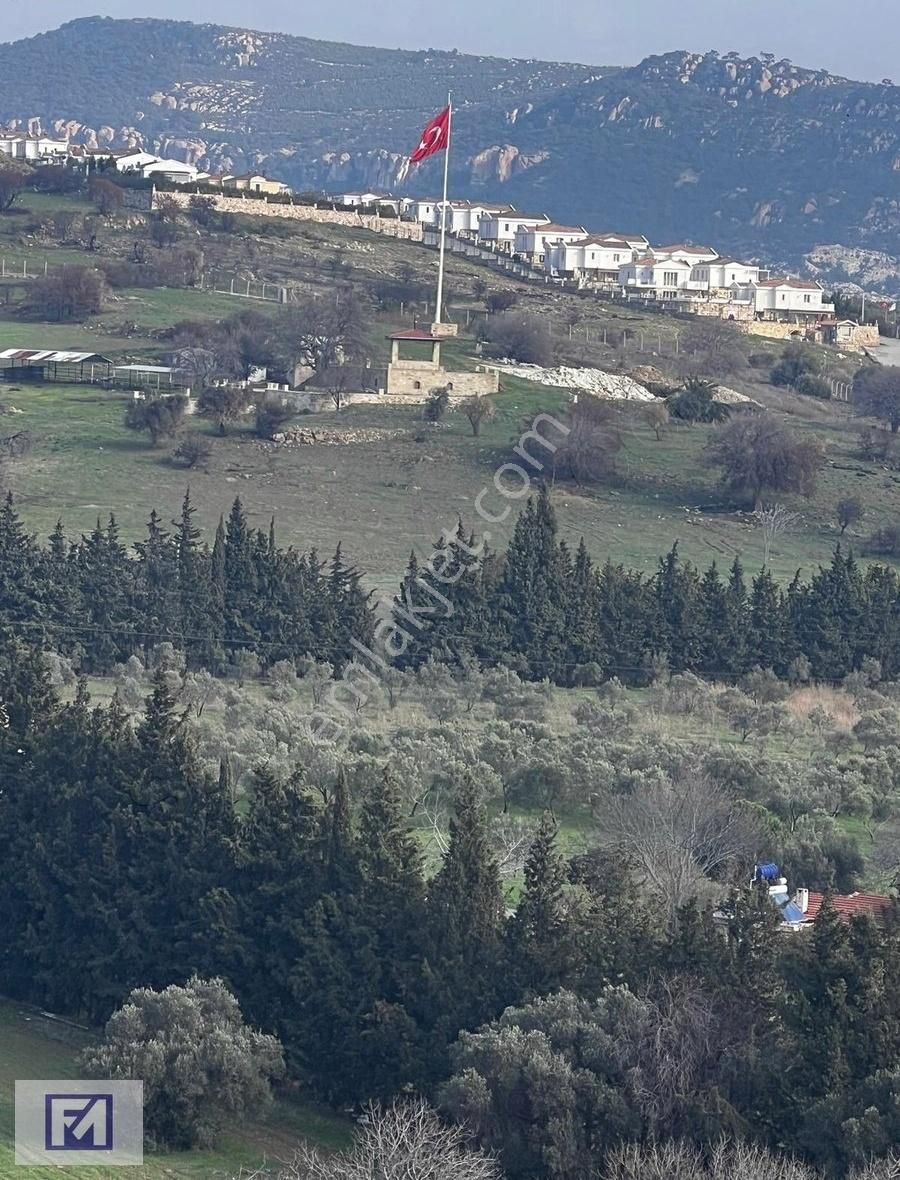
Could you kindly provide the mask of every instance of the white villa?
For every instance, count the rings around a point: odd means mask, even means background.
[[[66,160],[69,149],[68,140],[50,136],[29,134],[18,132],[0,132],[0,152],[13,159],[20,160],[49,162]]]
[[[550,222],[531,226],[520,224],[517,228],[513,243],[513,255],[535,266],[545,266],[546,253],[551,245],[560,245],[585,239],[588,231],[582,226],[567,226]]]
[[[508,253],[512,253],[517,233],[520,228],[527,229],[550,224],[551,219],[547,214],[529,215],[516,211],[511,213],[488,213],[479,218],[478,231],[478,240],[490,247]]]
[[[587,281],[604,282],[610,284],[617,284],[620,267],[649,251],[649,241],[641,235],[603,233],[572,241],[563,241],[548,244],[544,259],[545,270],[553,277],[569,277]]]
[[[834,316],[835,311],[834,304],[823,303],[824,290],[821,282],[785,277],[767,279],[756,284],[754,291],[754,301],[756,317],[763,320],[792,320],[799,323],[811,319]]]

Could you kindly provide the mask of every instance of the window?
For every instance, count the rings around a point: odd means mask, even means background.
[[[620,261],[621,256],[618,252],[613,255],[613,260],[615,263],[619,263]]]
[[[737,277],[736,273],[733,272],[731,275],[731,281],[733,282],[737,281]]]
[[[416,391],[421,389],[421,382],[419,381],[415,381],[414,380],[413,387]]]
[[[677,287],[678,281],[678,272],[663,272],[663,287]]]
[[[509,232],[510,230],[510,226],[507,222],[504,226],[504,232]]]
[[[803,299],[804,303],[810,303],[812,302],[812,298],[810,294],[804,294]]]

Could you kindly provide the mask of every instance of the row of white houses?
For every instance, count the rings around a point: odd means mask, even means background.
[[[199,183],[221,185],[224,191],[251,192],[273,195],[285,194],[290,191],[289,186],[256,173],[215,176],[186,161],[163,157],[140,149],[95,149],[71,143],[66,139],[46,135],[0,130],[0,158],[37,164],[103,164],[119,173],[137,175],[145,179],[163,180],[177,184]]]
[[[545,213],[525,213],[508,204],[460,200],[415,199],[368,192],[334,194],[331,200],[348,208],[374,207],[386,215],[406,217],[428,227],[440,226],[442,217],[448,232],[514,258],[544,272],[549,279],[619,290],[626,297],[679,306],[737,320],[786,320],[812,324],[834,318],[834,305],[825,302],[821,283],[790,277],[774,277],[760,266],[720,255],[714,248],[690,243],[652,246],[645,235],[614,231],[595,233],[585,227],[557,224]],[[103,159],[118,172],[186,184],[201,182],[228,190],[274,195],[290,192],[287,185],[258,174],[213,176],[184,161],[163,158],[142,150],[89,149],[52,136],[0,130],[0,153],[8,158],[40,162]]]
[[[757,264],[720,255],[713,247],[686,243],[652,246],[645,235],[618,231],[593,233],[583,226],[558,225],[546,213],[526,214],[509,205],[494,205],[472,201],[449,201],[444,214],[448,231],[543,270],[549,278],[620,290],[627,297],[680,306],[738,320],[766,320],[817,323],[834,317],[834,306],[826,301],[821,283],[787,276],[779,278]],[[379,198],[374,194],[364,194],[372,202],[390,202],[395,210],[427,226],[440,226],[443,202],[432,199]]]

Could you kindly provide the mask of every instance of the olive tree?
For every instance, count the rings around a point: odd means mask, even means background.
[[[285,1072],[279,1040],[246,1027],[237,1001],[220,978],[205,980],[194,976],[185,986],[172,985],[159,992],[147,988],[135,989],[107,1023],[103,1041],[83,1053],[80,1064],[90,1077],[143,1079],[145,1133],[153,1146],[170,1150],[212,1146],[227,1124],[260,1111],[271,1100],[271,1082]]]

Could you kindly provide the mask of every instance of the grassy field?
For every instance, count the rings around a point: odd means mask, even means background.
[[[349,1138],[349,1125],[341,1120],[295,1102],[278,1101],[263,1121],[232,1129],[216,1151],[148,1155],[143,1167],[130,1169],[125,1174],[140,1180],[218,1180],[236,1175],[241,1169],[289,1158],[297,1138],[307,1138],[330,1150],[345,1146]],[[46,1019],[40,1012],[15,1003],[0,1000],[0,1180],[10,1180],[21,1173],[14,1163],[14,1080],[78,1077],[76,1055],[89,1041],[90,1033],[61,1022]],[[116,1180],[122,1169],[91,1167],[65,1170],[75,1180]],[[58,1175],[58,1169],[34,1167],[27,1174],[39,1180]]]
[[[31,527],[45,535],[60,516],[75,535],[114,510],[126,537],[137,538],[153,505],[167,518],[175,515],[188,482],[203,525],[210,531],[238,492],[254,522],[264,527],[274,514],[283,540],[328,552],[340,541],[377,588],[393,589],[412,548],[422,551],[459,516],[469,525],[479,524],[473,507],[529,415],[565,404],[568,394],[504,377],[497,418],[474,440],[462,415],[452,414],[436,429],[422,423],[419,408],[346,409],[342,414],[304,418],[304,424],[332,429],[376,428],[387,433],[377,441],[280,449],[255,439],[247,426],[217,440],[206,468],[187,473],[169,463],[170,442],[155,449],[124,429],[122,396],[72,386],[0,388],[0,399],[23,411],[12,424],[33,433],[34,453],[4,473]],[[635,408],[622,412],[622,449],[615,474],[600,487],[559,486],[553,493],[563,532],[574,541],[583,535],[595,557],[620,559],[648,572],[675,541],[691,561],[727,565],[738,555],[750,570],[763,562],[763,538],[749,519],[723,505],[714,474],[701,461],[708,428],[672,427],[659,442]],[[241,216],[231,234],[215,234],[184,224],[181,239],[203,248],[208,274],[277,279],[325,292],[339,279],[366,287],[403,270],[429,290],[437,266],[434,250],[354,229],[303,222],[267,222]],[[828,448],[828,464],[813,500],[787,504],[803,518],[775,544],[771,567],[783,579],[828,559],[837,536],[833,508],[840,497],[857,493],[867,505],[867,517],[853,541],[895,518],[900,507],[900,477],[855,456],[855,430],[845,406],[800,398],[748,380],[730,382],[786,417],[794,428],[818,434]],[[461,320],[476,306],[474,283],[517,288],[520,309],[551,321],[567,359],[612,367],[668,359],[686,321],[519,282],[452,255],[447,278]],[[85,325],[40,323],[23,319],[14,307],[0,306],[0,346],[91,349],[118,359],[154,361],[166,347],[165,330],[182,320],[219,319],[249,308],[275,316],[278,306],[198,289],[141,288],[114,291],[104,312]],[[83,216],[90,208],[83,199],[27,194],[20,214],[0,217],[0,254],[35,249],[51,261],[69,261],[70,242],[55,243],[42,226],[60,209]],[[117,222],[99,218],[97,251],[77,255],[86,264],[128,257],[142,224],[131,215]],[[373,360],[383,359],[385,333],[423,310],[409,307],[377,316],[370,331]],[[473,365],[473,341],[461,339],[444,346],[450,368]],[[504,543],[514,518],[513,512],[505,523],[491,526],[494,545]],[[760,339],[752,349],[776,355],[779,346]],[[832,350],[829,371],[847,367]],[[503,502],[491,492],[485,503],[499,510]],[[193,420],[188,429],[208,431],[206,423]]]
[[[192,419],[187,429],[208,433],[214,450],[204,469],[187,472],[170,463],[171,442],[155,447],[123,426],[126,396],[78,386],[0,387],[0,401],[16,406],[15,428],[31,430],[35,441],[32,456],[9,465],[9,479],[27,523],[44,536],[60,517],[75,536],[114,511],[127,538],[137,538],[153,505],[168,519],[175,515],[188,484],[202,523],[210,532],[235,495],[241,495],[253,523],[264,528],[274,514],[282,541],[330,552],[338,541],[380,589],[394,588],[412,547],[423,553],[459,515],[468,526],[479,524],[473,503],[482,487],[492,489],[493,474],[524,421],[539,410],[560,408],[568,395],[514,378],[504,378],[497,419],[475,440],[463,415],[452,412],[437,429],[423,424],[418,407],[350,407],[339,414],[306,415],[304,425],[332,430],[375,428],[389,433],[375,441],[287,448],[256,440],[248,425],[219,440],[202,419]],[[614,476],[598,487],[557,486],[553,494],[563,532],[574,541],[583,535],[596,558],[612,557],[649,572],[676,540],[683,555],[698,563],[728,565],[737,555],[751,571],[763,563],[763,538],[751,519],[724,506],[713,472],[703,466],[702,451],[710,430],[703,427],[671,427],[660,442],[634,409],[622,413],[623,446]],[[900,477],[857,458],[855,431],[845,408],[760,387],[753,390],[798,430],[814,433],[827,444],[828,462],[813,500],[786,501],[803,518],[777,541],[769,560],[779,578],[828,560],[838,536],[833,507],[842,496],[858,494],[869,509],[859,533],[845,538],[859,547],[862,532],[894,520],[900,512]],[[490,526],[494,545],[503,543],[516,514],[513,510],[505,523]],[[483,504],[493,513],[501,512],[504,502],[491,489]]]

